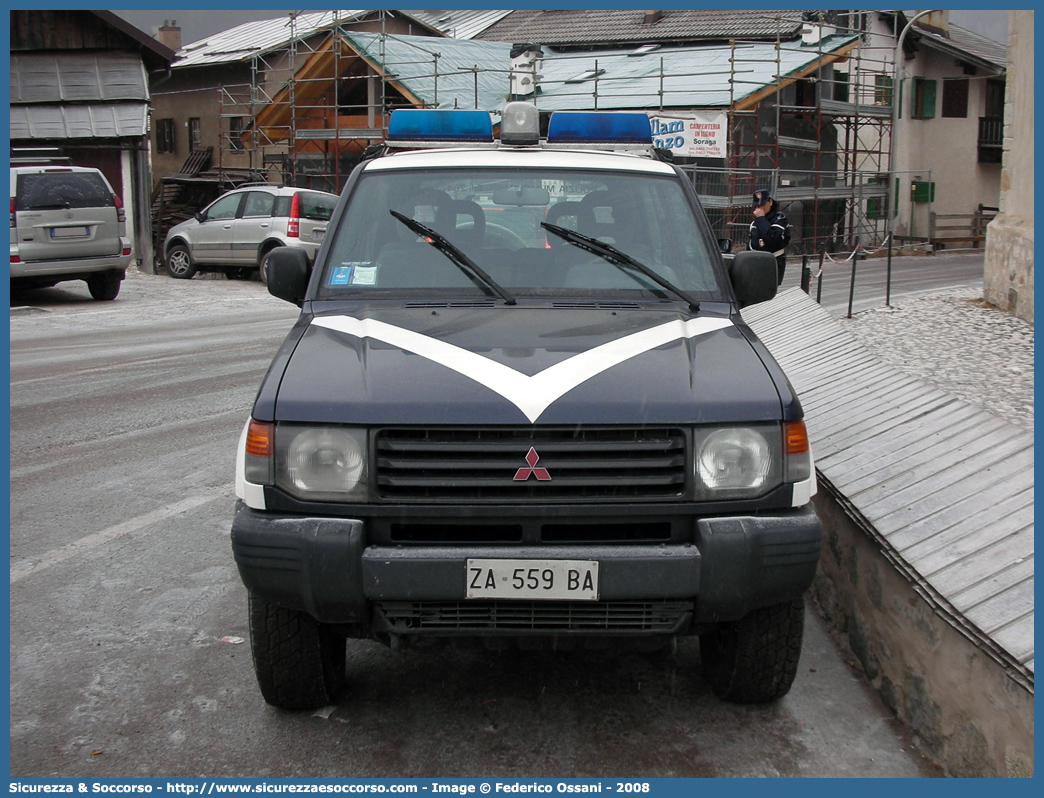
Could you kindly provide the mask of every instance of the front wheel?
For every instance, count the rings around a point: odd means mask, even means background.
[[[327,625],[319,623],[306,613],[273,604],[251,593],[249,597],[249,616],[251,644],[255,673],[262,695],[267,703],[286,709],[313,709],[330,705],[345,686],[346,640]]]
[[[110,301],[115,299],[119,293],[123,276],[122,272],[114,270],[92,274],[86,280],[90,294],[95,300],[104,301]]]
[[[723,699],[740,703],[767,703],[783,697],[790,689],[796,675],[803,637],[804,619],[804,598],[800,597],[791,601],[754,610],[738,621],[721,623],[711,631],[700,635],[700,651],[703,674],[716,694]]]
[[[172,246],[168,254],[166,266],[168,274],[172,277],[180,279],[191,279],[197,271],[196,267],[187,248],[182,244],[177,244]]]

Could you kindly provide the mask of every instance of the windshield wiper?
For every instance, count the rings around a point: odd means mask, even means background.
[[[469,270],[490,288],[503,298],[507,305],[516,305],[516,299],[487,273],[458,248],[438,232],[392,209],[390,213],[412,231],[426,238],[428,242],[456,265],[470,277]]]
[[[540,222],[541,226],[573,245],[597,255],[621,268],[630,267],[637,270],[662,287],[686,301],[693,312],[699,312],[699,301],[691,295],[634,258],[606,243],[591,237],[548,222]]]

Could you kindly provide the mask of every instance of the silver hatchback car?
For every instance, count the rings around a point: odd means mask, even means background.
[[[197,213],[193,218],[175,226],[166,235],[162,256],[168,275],[187,280],[200,271],[222,271],[232,279],[246,279],[257,270],[263,283],[267,280],[267,260],[270,252],[279,247],[292,247],[304,250],[312,261],[323,239],[337,196],[327,192],[268,184],[249,184],[228,192]]]

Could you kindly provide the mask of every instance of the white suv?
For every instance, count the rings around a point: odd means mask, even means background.
[[[132,247],[126,232],[126,214],[119,199],[102,173],[94,168],[72,166],[39,165],[11,167],[10,258],[10,275],[13,287],[50,287],[61,281],[82,279],[86,281],[92,297],[98,300],[112,300],[117,296],[132,256]]]
[[[323,238],[338,196],[327,192],[264,184],[250,184],[224,194],[190,219],[172,228],[166,236],[163,255],[168,274],[174,278],[189,279],[199,271],[223,271],[231,279],[247,278],[257,269],[262,281],[266,281],[268,253],[279,247],[301,248],[312,261]]]

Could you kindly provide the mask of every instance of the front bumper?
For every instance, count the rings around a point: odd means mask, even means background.
[[[669,544],[496,546],[483,545],[381,546],[367,545],[364,521],[341,518],[282,516],[252,510],[239,501],[230,533],[235,560],[245,587],[271,602],[307,612],[321,622],[349,624],[365,629],[383,625],[384,610],[404,602],[480,606],[466,600],[466,560],[470,558],[589,560],[599,561],[600,605],[622,605],[630,602],[691,603],[694,623],[735,620],[758,608],[800,596],[811,584],[819,557],[822,527],[811,505],[770,515],[699,518],[694,542]]]

